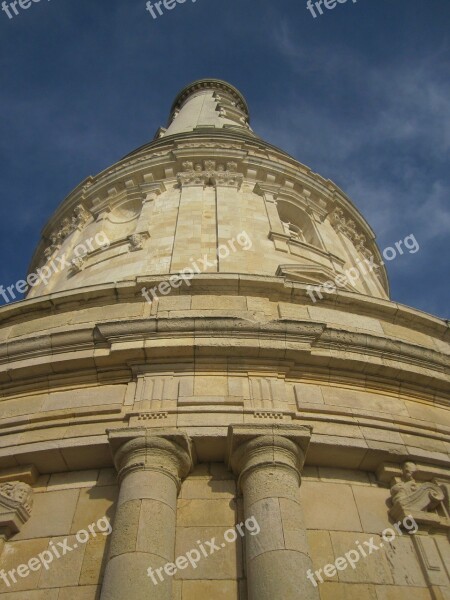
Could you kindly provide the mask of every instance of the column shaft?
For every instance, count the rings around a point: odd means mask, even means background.
[[[136,600],[172,600],[172,577],[163,570],[163,566],[174,561],[176,517],[176,506],[181,477],[186,476],[191,466],[191,457],[188,451],[175,442],[162,436],[148,433],[124,443],[116,452],[115,460],[119,473],[120,488],[109,553],[101,595],[101,600],[122,600],[127,597]]]
[[[307,571],[313,567],[310,559],[302,509],[299,497],[300,479],[300,469],[303,463],[303,453],[298,445],[286,437],[279,435],[261,435],[239,445],[239,434],[234,433],[237,447],[232,454],[232,465],[235,472],[239,474],[239,485],[243,495],[245,519],[255,517],[260,527],[260,534],[245,537],[248,596],[249,600],[272,600],[279,597],[285,600],[317,600],[319,596],[318,591],[306,577]]]

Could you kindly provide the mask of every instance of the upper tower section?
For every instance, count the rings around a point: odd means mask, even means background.
[[[194,82],[184,88],[177,96],[172,106],[170,115],[168,128],[158,130],[157,137],[172,135],[189,132],[210,130],[212,128],[244,131],[251,132],[249,125],[249,112],[247,104],[241,93],[231,85],[223,81],[212,79],[203,79]]]
[[[241,93],[228,83],[211,78],[191,83],[178,94],[171,108],[168,129],[160,129],[152,142],[136,150],[103,172],[84,181],[64,200],[44,229],[30,268],[31,273],[42,272],[48,276],[37,278],[28,292],[28,297],[145,278],[164,278],[191,268],[218,279],[223,274],[243,274],[317,285],[337,278],[352,268],[364,272],[360,265],[367,265],[367,275],[354,282],[342,276],[344,290],[378,298],[388,298],[388,282],[373,231],[343,191],[290,156],[256,136],[250,128],[247,103]]]

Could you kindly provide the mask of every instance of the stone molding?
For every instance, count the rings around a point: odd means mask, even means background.
[[[118,475],[119,483],[130,473],[143,470],[150,471],[163,471],[175,481],[178,491],[181,486],[181,481],[186,477],[193,467],[194,463],[193,447],[191,441],[184,432],[174,429],[160,429],[130,428],[108,430],[108,437]]]
[[[306,426],[285,424],[275,425],[232,425],[228,428],[227,451],[228,467],[239,477],[238,482],[240,489],[245,478],[252,470],[268,467],[276,467],[294,472],[300,486],[301,481],[301,472],[312,433],[311,428]]]
[[[32,488],[28,484],[21,481],[0,482],[0,534],[7,539],[12,535],[19,532],[22,526],[30,518],[33,502],[33,493]]]
[[[196,92],[206,90],[214,91],[228,95],[232,98],[237,108],[244,113],[249,120],[249,109],[246,101],[242,94],[232,85],[220,80],[214,79],[203,79],[191,83],[179,92],[172,105],[170,113],[169,122],[173,117],[174,113],[179,110],[189,97]]]
[[[117,296],[140,297],[140,291],[143,285],[151,286],[170,279],[170,274],[162,274],[131,279],[127,281],[101,285],[83,289],[77,289],[27,300],[23,300],[19,303],[9,304],[0,307],[0,322],[17,318],[19,314],[26,313],[34,318],[43,317],[53,313],[54,309],[64,310],[64,305],[70,305],[71,309],[74,303],[87,300],[94,303],[100,300],[117,302]],[[445,342],[450,340],[450,327],[447,321],[395,302],[362,296],[357,293],[342,291],[330,298],[324,296],[321,306],[347,312],[351,303],[353,313],[377,318],[437,337]],[[227,294],[240,295],[252,295],[252,291],[259,295],[264,291],[269,290],[274,299],[300,305],[311,304],[306,294],[306,285],[301,283],[287,284],[276,276],[241,274],[237,275],[208,273],[197,275],[191,282],[191,290],[199,294],[199,288],[206,293],[212,293],[206,290],[218,290],[218,279]]]
[[[376,334],[362,333],[333,328],[319,322],[285,319],[264,323],[232,317],[214,318],[207,317],[200,319],[152,318],[100,323],[94,328],[82,328],[68,332],[38,335],[33,337],[0,343],[0,363],[7,363],[35,358],[38,363],[49,364],[48,358],[76,347],[78,351],[84,350],[89,351],[99,346],[106,348],[117,341],[138,342],[144,347],[146,335],[155,338],[179,337],[179,331],[197,333],[215,331],[215,335],[225,337],[234,336],[236,332],[245,333],[255,339],[269,339],[276,341],[289,339],[291,343],[305,343],[309,345],[308,353],[343,352],[352,353],[357,364],[360,360],[366,363],[365,371],[370,373],[370,362],[368,355],[391,361],[391,372],[403,373],[402,377],[407,382],[411,370],[417,368],[417,379],[421,378],[428,381],[429,386],[432,380],[436,386],[439,380],[445,383],[445,371],[450,365],[449,356],[436,350],[419,346],[405,341],[393,340]],[[72,356],[68,370],[77,368]],[[427,369],[428,373],[422,373],[420,369]],[[20,363],[16,365],[18,373],[20,369]],[[230,353],[234,351],[231,345]],[[377,372],[380,370],[374,365]]]

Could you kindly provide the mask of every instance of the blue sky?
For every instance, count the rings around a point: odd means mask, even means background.
[[[419,253],[403,255],[387,265],[394,300],[449,319],[450,147],[450,1],[438,0],[349,0],[314,20],[302,0],[189,0],[155,20],[145,10],[145,0],[42,0],[11,19],[0,11],[0,228],[0,283],[8,286],[24,276],[42,227],[63,198],[86,176],[97,173],[137,147],[151,140],[158,126],[165,125],[170,105],[179,89],[196,78],[211,77],[224,79],[235,85],[248,99],[254,131],[344,189],[374,228],[381,249],[413,233],[421,246]]]

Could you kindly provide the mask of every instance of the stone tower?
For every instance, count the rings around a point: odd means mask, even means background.
[[[26,300],[0,308],[1,401],[0,494],[1,559],[0,592],[8,600],[290,600],[305,599],[442,600],[449,597],[450,465],[450,336],[447,322],[390,301],[386,270],[372,230],[342,190],[252,132],[248,106],[240,92],[226,82],[207,78],[183,88],[173,103],[167,128],[159,128],[154,139],[100,174],[86,179],[64,200],[46,226],[30,267]]]

